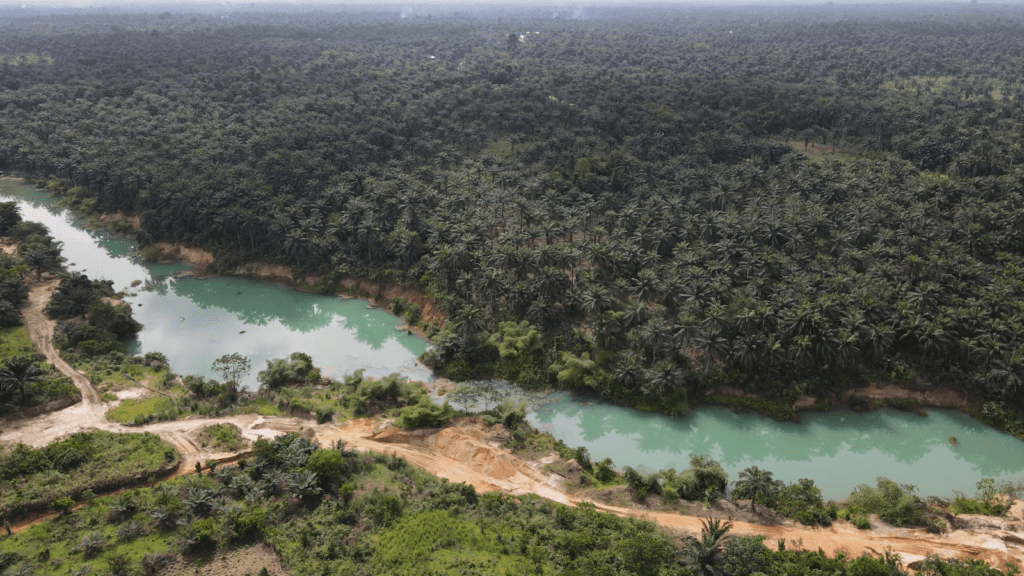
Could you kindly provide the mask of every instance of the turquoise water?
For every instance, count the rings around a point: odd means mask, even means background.
[[[901,483],[916,485],[920,495],[951,496],[954,489],[972,495],[979,478],[1024,480],[1024,444],[954,411],[931,410],[928,417],[890,410],[862,413],[842,411],[802,413],[802,423],[779,423],[755,413],[736,414],[724,408],[703,407],[684,418],[676,419],[553,393],[541,404],[533,397],[516,393],[518,399],[535,405],[526,419],[571,446],[586,446],[594,459],[612,458],[618,467],[629,465],[650,470],[687,468],[690,454],[709,454],[721,463],[734,481],[741,470],[754,465],[774,472],[776,478],[791,481],[811,477],[828,498],[845,498],[856,485],[884,476]],[[368,302],[302,293],[280,284],[230,277],[203,279],[170,276],[190,268],[185,264],[143,265],[131,254],[135,243],[95,230],[83,230],[45,194],[20,183],[0,180],[0,195],[19,198],[25,219],[43,222],[64,245],[69,268],[113,281],[116,289],[129,291],[135,317],[145,326],[132,347],[136,352],[161,351],[167,355],[176,373],[212,375],[209,365],[219,356],[237,351],[251,359],[254,368],[245,385],[256,386],[255,373],[266,365],[263,361],[298,351],[308,352],[327,375],[339,376],[361,368],[372,376],[398,372],[423,381],[434,376],[414,359],[428,346],[426,341],[393,329],[402,321],[384,311],[367,308]],[[949,436],[958,438],[958,448],[950,447]],[[133,289],[130,284],[137,280],[143,284]],[[504,395],[514,392],[501,385]]]
[[[977,481],[986,477],[1017,481],[1024,480],[1024,443],[1011,436],[1006,435],[956,411],[928,409],[928,417],[889,409],[865,413],[840,410],[801,413],[801,422],[777,422],[756,413],[737,414],[724,407],[703,407],[680,419],[572,397],[563,393],[551,393],[549,403],[536,407],[526,418],[534,427],[551,433],[571,447],[586,446],[595,461],[610,456],[618,467],[629,465],[651,471],[669,468],[687,469],[690,455],[709,454],[723,465],[733,481],[741,470],[753,465],[774,472],[774,478],[792,482],[804,477],[814,480],[826,498],[843,499],[859,484],[873,484],[879,475],[900,483],[916,485],[919,495],[951,496],[954,489],[973,496]],[[956,436],[959,445],[952,448],[949,437]]]
[[[361,368],[374,377],[397,372],[420,381],[434,378],[431,372],[415,360],[429,346],[426,340],[394,329],[404,321],[384,311],[368,308],[368,301],[302,293],[281,284],[231,277],[209,278],[173,278],[173,274],[191,269],[186,263],[160,264],[142,263],[134,254],[134,241],[113,237],[104,230],[84,230],[67,211],[55,206],[53,198],[18,181],[0,181],[0,195],[19,200],[23,219],[45,223],[54,238],[64,243],[63,253],[69,269],[86,272],[91,278],[113,280],[114,288],[129,293],[125,300],[132,305],[134,316],[144,327],[129,348],[136,353],[163,351],[176,373],[218,377],[209,370],[214,359],[236,351],[250,359],[253,369],[242,384],[250,389],[257,386],[256,373],[265,367],[265,361],[299,351],[309,354],[326,375],[339,377]]]

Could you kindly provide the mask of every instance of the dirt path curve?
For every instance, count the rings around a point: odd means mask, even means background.
[[[84,404],[88,406],[95,406],[102,405],[101,396],[85,375],[75,369],[60,357],[53,345],[53,338],[56,322],[46,317],[44,310],[58,284],[57,279],[45,282],[34,284],[31,288],[26,302],[22,309],[22,314],[32,342],[40,353],[63,374],[69,377],[82,394]]]

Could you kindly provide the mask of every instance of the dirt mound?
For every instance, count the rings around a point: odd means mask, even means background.
[[[400,444],[419,447],[470,467],[474,471],[486,477],[490,481],[507,481],[519,474],[532,478],[537,474],[523,462],[503,449],[490,446],[487,439],[493,434],[480,423],[465,419],[461,424],[440,429],[422,429],[407,431],[392,427],[387,428],[371,435],[366,440],[391,445]]]
[[[216,260],[211,252],[199,248],[189,247],[177,244],[166,242],[157,242],[151,246],[159,251],[162,255],[170,259],[183,261],[198,266],[205,266],[213,263]]]

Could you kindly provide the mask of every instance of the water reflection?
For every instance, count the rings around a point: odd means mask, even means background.
[[[161,351],[169,358],[172,368],[179,373],[215,376],[209,369],[214,359],[234,351],[250,358],[254,371],[243,383],[247,388],[256,386],[256,373],[265,366],[265,361],[299,351],[309,354],[325,374],[339,377],[363,368],[369,376],[382,376],[395,372],[425,381],[434,376],[414,359],[427,348],[427,341],[394,329],[402,321],[382,310],[367,308],[368,302],[298,292],[282,285],[239,278],[172,278],[175,274],[191,268],[185,263],[141,264],[135,256],[133,242],[98,231],[83,231],[65,210],[53,206],[56,201],[42,192],[16,182],[0,181],[0,195],[19,200],[24,219],[44,223],[56,239],[63,242],[70,269],[87,272],[90,277],[112,279],[115,289],[128,291],[127,302],[132,305],[136,319],[145,327],[130,345],[131,352]]]
[[[873,484],[877,476],[885,476],[902,483],[916,484],[922,494],[950,495],[953,489],[973,494],[976,481],[983,477],[1024,480],[1024,452],[1020,441],[982,425],[960,413],[933,409],[928,417],[891,410],[863,413],[844,411],[803,413],[801,423],[775,422],[755,413],[737,414],[721,407],[702,407],[686,417],[675,419],[629,409],[554,393],[547,404],[539,406],[527,416],[530,422],[572,446],[585,445],[595,458],[611,457],[619,466],[628,465],[654,470],[671,467],[686,468],[691,454],[709,454],[719,460],[734,480],[742,469],[754,465],[773,471],[777,477],[791,482],[801,478],[813,478],[828,497],[842,498],[859,483]],[[956,435],[961,445],[951,448],[948,438]]]

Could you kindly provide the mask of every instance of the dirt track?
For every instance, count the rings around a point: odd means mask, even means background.
[[[180,451],[183,457],[182,472],[190,471],[196,462],[211,458],[228,461],[238,455],[204,453],[190,438],[200,429],[211,424],[232,423],[239,427],[248,440],[311,428],[321,445],[328,446],[341,439],[351,448],[394,454],[437,476],[473,485],[479,491],[499,490],[516,495],[532,493],[571,506],[582,502],[561,489],[558,482],[541,472],[539,464],[529,464],[488,441],[493,432],[479,423],[466,422],[439,430],[406,432],[387,427],[377,431],[378,422],[362,418],[340,425],[319,425],[303,419],[249,415],[182,420],[129,428],[106,420],[105,413],[109,408],[87,378],[61,359],[52,345],[54,324],[42,312],[56,284],[55,280],[34,285],[23,311],[31,338],[42,354],[81,389],[84,401],[63,410],[34,418],[0,423],[2,444],[21,442],[38,447],[79,430],[98,429],[123,433],[153,432]],[[947,558],[977,558],[1001,568],[1005,562],[1024,564],[1024,532],[1002,530],[956,531],[948,535],[931,535],[921,530],[861,531],[841,520],[828,528],[811,529],[793,526],[766,526],[734,521],[732,532],[739,535],[764,535],[770,547],[782,538],[790,549],[822,550],[830,555],[842,551],[850,558],[866,553],[877,554],[889,549],[900,554],[908,564],[932,553]],[[697,534],[701,527],[699,517],[619,508],[594,502],[597,508],[617,515],[642,517],[668,528]]]
[[[84,375],[79,372],[61,358],[53,346],[53,338],[56,322],[47,318],[43,311],[58,283],[57,279],[42,283],[38,283],[32,286],[27,300],[22,309],[22,314],[33,344],[61,373],[69,377],[82,393],[84,404],[93,406],[102,404],[101,396]]]

